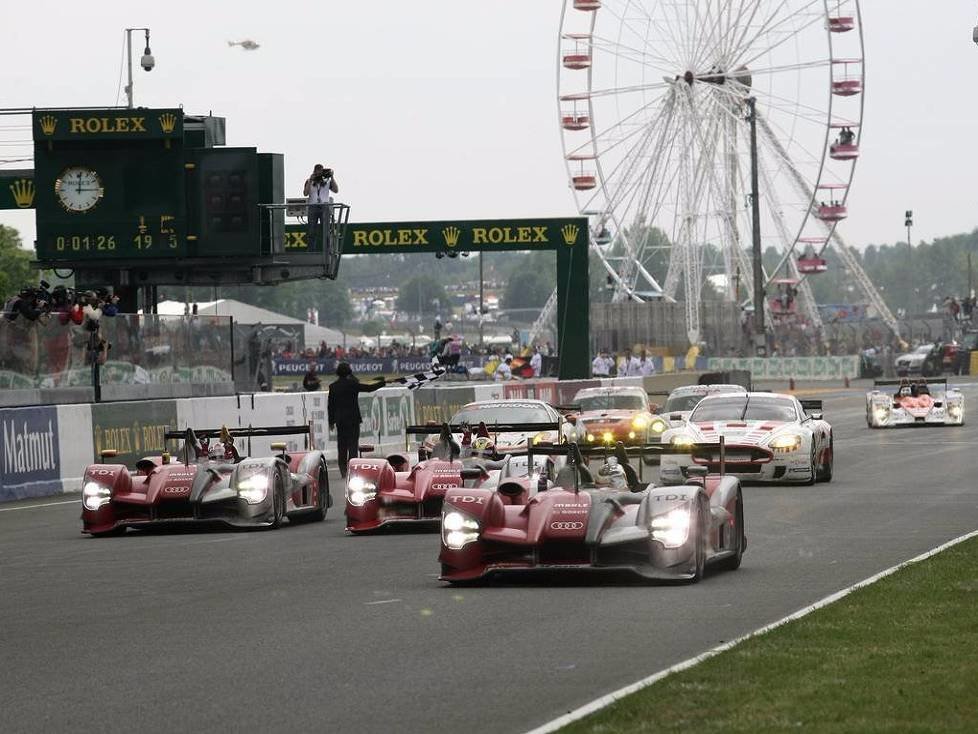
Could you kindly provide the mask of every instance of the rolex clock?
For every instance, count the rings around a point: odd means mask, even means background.
[[[55,191],[58,201],[68,212],[88,212],[96,206],[104,194],[104,190],[100,176],[96,171],[90,168],[79,166],[73,166],[65,169],[55,182]]]

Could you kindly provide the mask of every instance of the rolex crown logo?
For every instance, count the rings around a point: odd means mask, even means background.
[[[579,227],[574,224],[566,224],[561,229],[561,234],[566,245],[572,245],[577,242],[579,231]]]
[[[176,115],[169,113],[164,113],[159,116],[159,120],[162,131],[166,134],[171,134],[174,130],[176,125],[177,119]]]
[[[458,227],[450,226],[442,230],[442,232],[446,246],[452,248],[457,245],[460,237],[461,231]]]
[[[57,118],[51,115],[45,115],[38,119],[43,134],[49,136],[54,134],[57,124]]]
[[[19,179],[12,183],[9,187],[15,203],[18,208],[32,208],[35,196],[35,188],[32,179]]]

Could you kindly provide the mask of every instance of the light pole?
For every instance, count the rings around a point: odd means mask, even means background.
[[[128,71],[128,82],[125,88],[127,99],[127,108],[134,108],[133,84],[132,35],[133,31],[144,31],[145,35],[145,46],[143,55],[140,62],[143,69],[148,72],[152,70],[155,66],[155,60],[151,52],[149,43],[150,33],[150,28],[126,28],[127,59]]]
[[[913,291],[912,260],[912,238],[913,214],[912,210],[905,210],[905,226],[907,230],[908,257],[907,262],[907,286],[908,306],[907,310],[908,314],[908,339],[912,342],[913,328],[913,312],[915,299]]]
[[[750,126],[751,176],[752,234],[753,281],[754,291],[753,297],[754,305],[754,337],[755,355],[766,356],[766,338],[764,300],[764,277],[762,265],[762,255],[760,225],[760,211],[756,121],[756,99],[750,96],[747,100],[748,113],[747,120]]]

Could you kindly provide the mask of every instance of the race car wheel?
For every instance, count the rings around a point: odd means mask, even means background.
[[[832,482],[834,459],[834,440],[831,435],[828,450],[828,460],[822,464],[819,479],[819,481],[827,483]]]
[[[320,466],[317,482],[318,501],[316,510],[313,515],[314,521],[322,521],[326,519],[327,510],[330,505],[328,476],[325,467]]]
[[[727,570],[731,571],[736,570],[741,566],[743,554],[746,547],[746,536],[744,522],[744,516],[742,496],[738,494],[735,512],[735,524],[736,544],[734,550],[734,555],[718,563],[717,567],[722,570]]]
[[[276,473],[273,486],[273,517],[271,525],[272,528],[279,528],[285,516],[285,511],[286,503],[284,489],[284,484],[280,473]]]
[[[695,519],[691,528],[695,534],[694,565],[693,575],[688,583],[695,584],[702,580],[705,571],[706,559],[706,549],[707,537],[705,515],[703,508],[703,504],[701,501],[696,504]]]

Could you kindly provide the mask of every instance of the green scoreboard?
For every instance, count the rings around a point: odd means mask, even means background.
[[[186,257],[193,237],[188,231],[184,139],[184,115],[182,109],[116,109],[106,110],[36,111],[33,116],[37,229],[37,254],[40,261],[91,259],[129,259]]]

